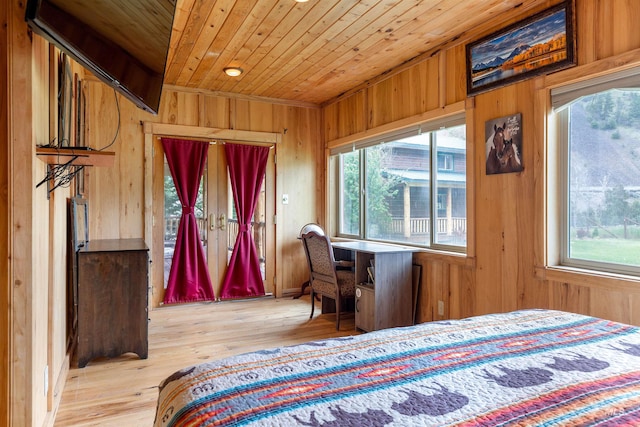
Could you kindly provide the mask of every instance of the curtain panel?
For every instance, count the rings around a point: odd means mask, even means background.
[[[255,296],[260,296],[265,294],[258,253],[251,232],[251,223],[264,178],[269,152],[269,147],[226,143],[225,147],[230,179],[238,221],[238,234],[221,289],[220,299],[228,299]]]
[[[209,143],[205,142],[166,138],[161,140],[177,193],[182,205],[182,213],[179,223],[173,257],[164,299],[165,304],[186,302],[214,300],[215,298],[203,246],[199,236],[199,232],[194,209],[198,194],[201,179],[206,165]]]

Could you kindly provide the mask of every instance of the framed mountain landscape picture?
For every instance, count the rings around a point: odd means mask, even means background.
[[[573,0],[567,0],[555,6],[466,45],[467,69],[467,93],[471,95],[534,76],[574,66],[576,60],[575,31],[575,22]]]

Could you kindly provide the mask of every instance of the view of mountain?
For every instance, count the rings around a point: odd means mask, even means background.
[[[472,70],[476,72],[499,66],[506,61],[523,52],[537,45],[544,44],[548,42],[559,35],[565,35],[566,11],[563,9],[549,15],[540,17],[540,18],[512,31],[499,35],[492,39],[477,45],[472,48]]]
[[[532,46],[525,44],[523,44],[518,46],[505,58],[498,56],[488,62],[484,62],[473,65],[473,72],[476,72],[501,66],[502,64],[520,54],[529,50]]]
[[[611,187],[618,185],[640,187],[640,147],[637,143],[638,133],[632,128],[619,126],[617,130],[611,129],[596,129],[590,124],[583,102],[575,102],[572,107],[571,136],[573,142],[571,151],[572,163],[577,166],[573,171],[574,175],[572,179],[582,185],[590,187],[599,187],[605,184]],[[618,139],[614,138],[615,134]]]

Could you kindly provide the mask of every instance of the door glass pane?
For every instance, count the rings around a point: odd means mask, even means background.
[[[166,288],[174,251],[179,223],[182,213],[182,205],[178,197],[172,176],[165,157],[164,166],[164,287]],[[194,210],[199,230],[200,238],[206,253],[206,223],[205,208],[206,168],[204,176],[201,180],[199,191]]]
[[[461,246],[466,246],[466,126],[457,126],[433,132],[434,146],[437,153],[437,169],[434,173],[437,199],[435,208],[436,216],[435,243],[446,245]]]
[[[430,241],[430,192],[429,187],[430,175],[430,135],[426,133],[374,146],[366,149],[366,177],[365,181],[366,207],[365,219],[366,227],[366,238],[403,242],[421,245],[428,245]]]
[[[260,268],[263,282],[266,277],[266,211],[266,175],[265,175],[252,219],[252,234],[260,262]],[[228,182],[228,192],[229,196],[228,205],[229,218],[228,223],[228,229],[227,264],[229,263],[238,233],[238,220],[234,202],[230,182]]]

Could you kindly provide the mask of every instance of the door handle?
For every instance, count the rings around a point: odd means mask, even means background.
[[[216,220],[215,214],[211,213],[210,215],[209,213],[209,228],[211,231],[215,231],[216,229],[225,230],[226,224],[226,218],[225,214],[221,214]]]

